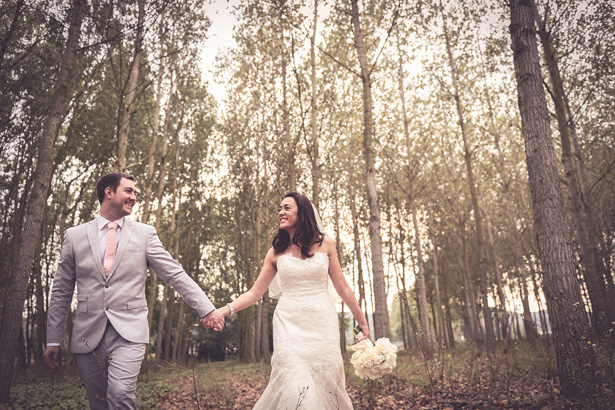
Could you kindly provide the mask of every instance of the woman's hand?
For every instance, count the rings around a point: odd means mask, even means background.
[[[366,339],[371,339],[370,334],[369,325],[366,323],[362,324],[359,324],[360,327],[362,332],[362,337],[360,337],[357,341],[359,342]]]

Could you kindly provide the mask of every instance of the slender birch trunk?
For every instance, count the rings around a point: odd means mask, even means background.
[[[269,326],[269,308],[270,302],[269,293],[265,292],[263,296],[262,325],[261,349],[263,353],[263,363],[270,363],[271,356],[270,353]],[[264,174],[263,177],[263,201],[265,232],[265,234],[268,234],[270,230],[269,219],[269,202],[268,177],[269,177],[267,165],[268,157],[266,148],[264,142],[262,142],[261,150],[262,156]]]
[[[445,324],[445,319],[442,307],[442,302],[440,290],[440,281],[438,257],[438,245],[437,245],[434,227],[434,218],[431,209],[429,213],[428,225],[429,235],[433,250],[432,253],[434,276],[434,284],[437,310],[439,333],[438,343],[440,347],[444,346],[448,346],[447,330]]]
[[[365,177],[365,183],[370,215],[369,224],[369,230],[371,246],[371,252],[374,295],[374,338],[386,337],[390,335],[388,311],[383,264],[382,249],[382,239],[380,229],[380,205],[376,187],[373,140],[374,135],[373,126],[373,103],[371,93],[371,72],[368,66],[367,55],[360,23],[358,7],[358,0],[351,0],[352,11],[351,16],[355,44],[361,69],[361,76],[363,87],[363,112],[364,116],[363,147],[366,168]]]
[[[117,159],[113,169],[117,172],[124,172],[126,167],[126,153],[131,116],[135,100],[140,68],[140,59],[143,42],[143,28],[145,16],[145,0],[138,0],[138,16],[134,55],[129,75],[126,86],[126,94],[120,99],[118,132],[117,143]]]
[[[282,85],[282,94],[283,126],[284,140],[287,147],[287,189],[291,192],[296,192],[295,146],[291,135],[290,124],[290,113],[288,105],[287,74],[287,52],[285,42],[285,33],[283,23],[283,6],[280,6],[279,11],[280,48],[281,79]]]
[[[342,252],[342,249],[340,237],[340,225],[339,223],[340,217],[338,199],[339,194],[338,190],[337,179],[334,179],[333,184],[334,215],[334,223],[335,241],[337,253],[341,264],[343,264],[344,256]],[[341,316],[340,325],[340,346],[342,353],[346,353],[346,333],[345,320],[344,303],[342,302]]]
[[[467,217],[459,207],[453,204],[453,212],[456,229],[456,241],[458,246],[457,259],[457,264],[461,272],[463,285],[462,290],[466,322],[466,332],[469,339],[477,344],[482,338],[482,328],[479,320],[474,289],[469,270],[469,266],[466,243],[466,221]],[[452,143],[447,129],[445,134],[448,151],[447,155],[448,161],[446,165],[452,181],[453,198],[460,198],[458,183],[459,176],[455,167]]]
[[[357,267],[357,282],[359,293],[358,303],[363,309],[367,318],[366,302],[362,260],[362,254],[358,221],[359,216],[356,204],[356,198],[353,181],[354,177],[354,173],[352,149],[352,144],[348,144],[347,149],[349,166],[348,167],[348,191],[350,214],[352,220],[353,234],[353,243],[354,257]]]
[[[503,288],[502,277],[500,269],[500,262],[493,235],[491,222],[489,218],[487,218],[487,230],[490,248],[493,260],[494,270],[496,285],[496,290],[502,311],[499,328],[501,329],[502,336],[502,340],[506,342],[508,341],[508,316],[506,299]],[[526,304],[527,298],[523,298],[524,314],[529,314],[529,304],[527,307],[528,309],[526,313]],[[528,335],[528,339],[534,339],[528,332],[528,328],[526,325],[526,334]]]
[[[396,24],[396,30],[398,58],[399,62],[398,67],[398,84],[402,106],[404,129],[404,137],[407,155],[406,162],[406,172],[408,180],[408,202],[411,214],[412,224],[414,232],[414,246],[417,252],[418,274],[419,308],[421,313],[421,339],[423,347],[427,357],[431,357],[433,350],[432,338],[429,323],[427,304],[425,280],[425,269],[422,248],[421,238],[419,229],[414,189],[414,174],[412,160],[413,151],[409,133],[409,122],[406,105],[404,83],[403,59],[399,42],[399,31]]]
[[[317,99],[316,66],[315,50],[318,16],[318,0],[314,0],[314,13],[310,49],[311,84],[311,119],[310,123],[312,143],[312,201],[319,210],[320,200],[320,170],[319,147],[319,143],[317,125],[318,112]]]
[[[143,198],[144,198],[143,211],[143,222],[148,224],[151,208],[151,197],[154,184],[153,177],[155,166],[155,153],[158,140],[158,136],[160,119],[161,104],[163,92],[162,86],[165,69],[164,58],[164,50],[163,46],[165,42],[164,27],[164,11],[161,16],[159,35],[160,46],[159,61],[160,63],[156,81],[156,98],[152,122],[152,130],[150,144],[148,152],[148,162],[146,170],[145,186]]]
[[[495,338],[491,310],[489,306],[487,268],[486,263],[485,246],[483,237],[482,220],[474,178],[472,163],[472,155],[468,141],[465,117],[458,85],[457,71],[455,66],[450,43],[446,19],[441,0],[440,2],[440,10],[442,17],[444,34],[446,43],[446,47],[453,85],[453,95],[456,106],[461,134],[463,139],[464,157],[466,167],[474,217],[477,240],[477,249],[479,264],[479,284],[482,312],[484,321],[485,337],[485,345],[488,352],[492,353],[495,349]]]
[[[172,114],[175,110],[176,104],[176,97],[173,79],[173,70],[171,73],[171,93],[167,107],[162,133],[162,140],[160,164],[160,169],[158,175],[158,184],[156,194],[157,207],[155,215],[154,226],[157,232],[160,228],[160,223],[162,218],[163,202],[166,174],[166,166],[168,151],[168,131],[172,118]],[[158,290],[158,276],[150,269],[150,282],[148,290],[147,302],[148,308],[148,323],[152,324],[153,310]],[[164,317],[164,304],[167,302],[165,298],[168,286],[165,283],[165,289],[162,302],[160,314]],[[158,325],[158,331],[161,332],[165,324],[159,320]],[[158,339],[156,351],[158,352]],[[157,359],[161,359],[157,354]],[[159,337],[162,334],[158,333]]]

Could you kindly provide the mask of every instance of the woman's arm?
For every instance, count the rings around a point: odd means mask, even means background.
[[[256,303],[263,295],[277,273],[273,248],[270,248],[265,258],[263,266],[259,275],[252,288],[241,295],[231,303],[234,312],[240,311]],[[224,316],[228,316],[232,313],[227,305],[218,309]]]
[[[336,247],[331,237],[325,236],[323,243],[326,252],[329,257],[329,274],[333,284],[338,294],[346,305],[347,305],[361,329],[363,333],[363,339],[369,339],[370,335],[369,326],[364,314],[357,301],[354,293],[348,284],[343,274],[341,266],[338,257]]]

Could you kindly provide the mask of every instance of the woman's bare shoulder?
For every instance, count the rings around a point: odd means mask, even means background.
[[[329,256],[331,253],[336,251],[335,243],[332,238],[326,235],[324,235],[323,241],[318,251],[326,252]]]
[[[271,264],[276,267],[278,255],[275,254],[275,249],[272,247],[270,247],[265,257],[265,264]]]

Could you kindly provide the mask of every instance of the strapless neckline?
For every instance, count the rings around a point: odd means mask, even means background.
[[[313,259],[316,254],[322,254],[326,256],[329,256],[324,252],[320,251],[316,251],[312,257],[303,259],[296,256],[290,252],[288,252],[280,256],[280,257],[285,256],[289,256],[297,260],[302,261],[307,261]]]

